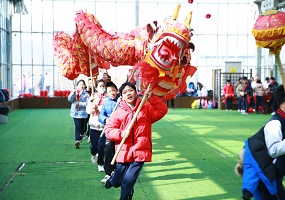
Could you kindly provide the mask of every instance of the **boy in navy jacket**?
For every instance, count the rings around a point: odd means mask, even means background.
[[[276,89],[274,95],[275,99],[278,104],[278,109],[275,115],[254,135],[245,141],[244,158],[244,164],[236,167],[242,168],[243,172],[242,176],[243,180],[242,190],[243,194],[243,199],[248,200],[252,197],[256,200],[281,200],[285,199],[285,192],[282,183],[282,179],[285,173],[285,124],[285,94],[283,84]]]

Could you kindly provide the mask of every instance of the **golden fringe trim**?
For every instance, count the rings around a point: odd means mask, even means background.
[[[252,33],[254,36],[255,37],[262,38],[273,37],[279,35],[281,36],[282,34],[285,38],[285,24],[284,26],[277,28],[273,28],[265,30],[252,29]]]
[[[275,48],[282,47],[285,43],[285,37],[278,40],[276,40],[272,41],[274,40],[262,41],[256,40],[256,44],[258,47],[267,48]]]

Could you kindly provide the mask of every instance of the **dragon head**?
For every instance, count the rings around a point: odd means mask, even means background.
[[[195,48],[194,44],[190,42],[192,34],[192,30],[190,24],[192,17],[192,11],[188,14],[183,24],[176,21],[180,7],[179,3],[175,10],[171,21],[165,21],[165,25],[163,28],[159,28],[154,36],[148,44],[148,51],[143,61],[137,64],[134,69],[138,70],[136,76],[140,81],[141,88],[146,88],[150,83],[152,84],[153,94],[163,100],[167,100],[176,96],[179,92],[183,94],[186,89],[186,78],[189,76],[193,76],[197,68],[191,65],[191,49],[193,52]]]
[[[165,70],[169,70],[182,59],[185,53],[185,51],[188,47],[190,43],[191,35],[191,33],[185,25],[178,23],[177,23],[167,27],[166,28],[161,34],[155,42],[155,46],[154,47],[151,51],[150,56],[154,63],[159,67]]]
[[[178,16],[178,12],[180,8],[180,4],[179,3],[175,10],[174,18],[170,21],[165,21],[165,26],[162,28],[160,28],[149,46],[151,47],[148,53],[148,57],[147,62],[151,63],[151,65],[155,67],[159,70],[160,74],[164,74],[167,71],[172,70],[174,66],[178,66],[183,65],[187,56],[187,51],[190,49],[194,50],[194,45],[190,42],[192,34],[192,29],[190,27],[192,16],[192,11],[188,14],[184,22],[185,23],[179,23],[175,20]]]

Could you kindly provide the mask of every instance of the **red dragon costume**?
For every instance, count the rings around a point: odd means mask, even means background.
[[[89,63],[93,63],[100,68],[108,69],[110,63],[113,66],[127,65],[134,66],[133,70],[138,71],[136,77],[140,82],[141,89],[146,88],[148,84],[152,84],[153,94],[165,101],[174,97],[179,93],[184,93],[186,89],[186,78],[193,75],[197,68],[191,65],[191,50],[194,51],[194,45],[190,42],[192,34],[192,30],[190,26],[192,15],[192,11],[188,14],[183,24],[178,22],[177,18],[180,8],[179,3],[173,12],[172,19],[165,21],[165,25],[157,26],[157,22],[150,23],[143,29],[137,29],[128,33],[110,33],[103,29],[99,21],[94,15],[86,13],[82,11],[78,12],[75,18],[76,26],[76,33],[71,37],[64,33],[55,36],[54,43],[55,56],[62,75],[65,77],[70,67],[73,71],[67,74],[74,79],[73,73],[78,74],[80,72],[88,76]]]

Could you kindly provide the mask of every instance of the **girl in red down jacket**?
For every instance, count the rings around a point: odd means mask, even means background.
[[[232,85],[230,80],[227,80],[227,82],[225,86],[224,87],[224,96],[226,99],[226,111],[231,110],[232,110],[232,104],[234,96],[234,89],[233,85]]]
[[[112,141],[115,141],[116,149],[117,149],[123,137],[127,138],[120,151],[116,160],[117,164],[113,175],[106,181],[105,186],[106,188],[115,187],[121,187],[121,191],[120,200],[132,199],[134,191],[134,186],[141,170],[145,162],[151,162],[152,158],[152,134],[151,132],[152,124],[164,117],[168,110],[166,104],[156,96],[151,96],[152,91],[150,90],[145,91],[149,98],[142,108],[138,115],[133,127],[129,132],[126,130],[139,106],[141,100],[137,96],[136,86],[129,82],[126,82],[120,87],[119,92],[122,97],[122,101],[119,108],[113,113],[106,125],[105,133],[107,138]]]

